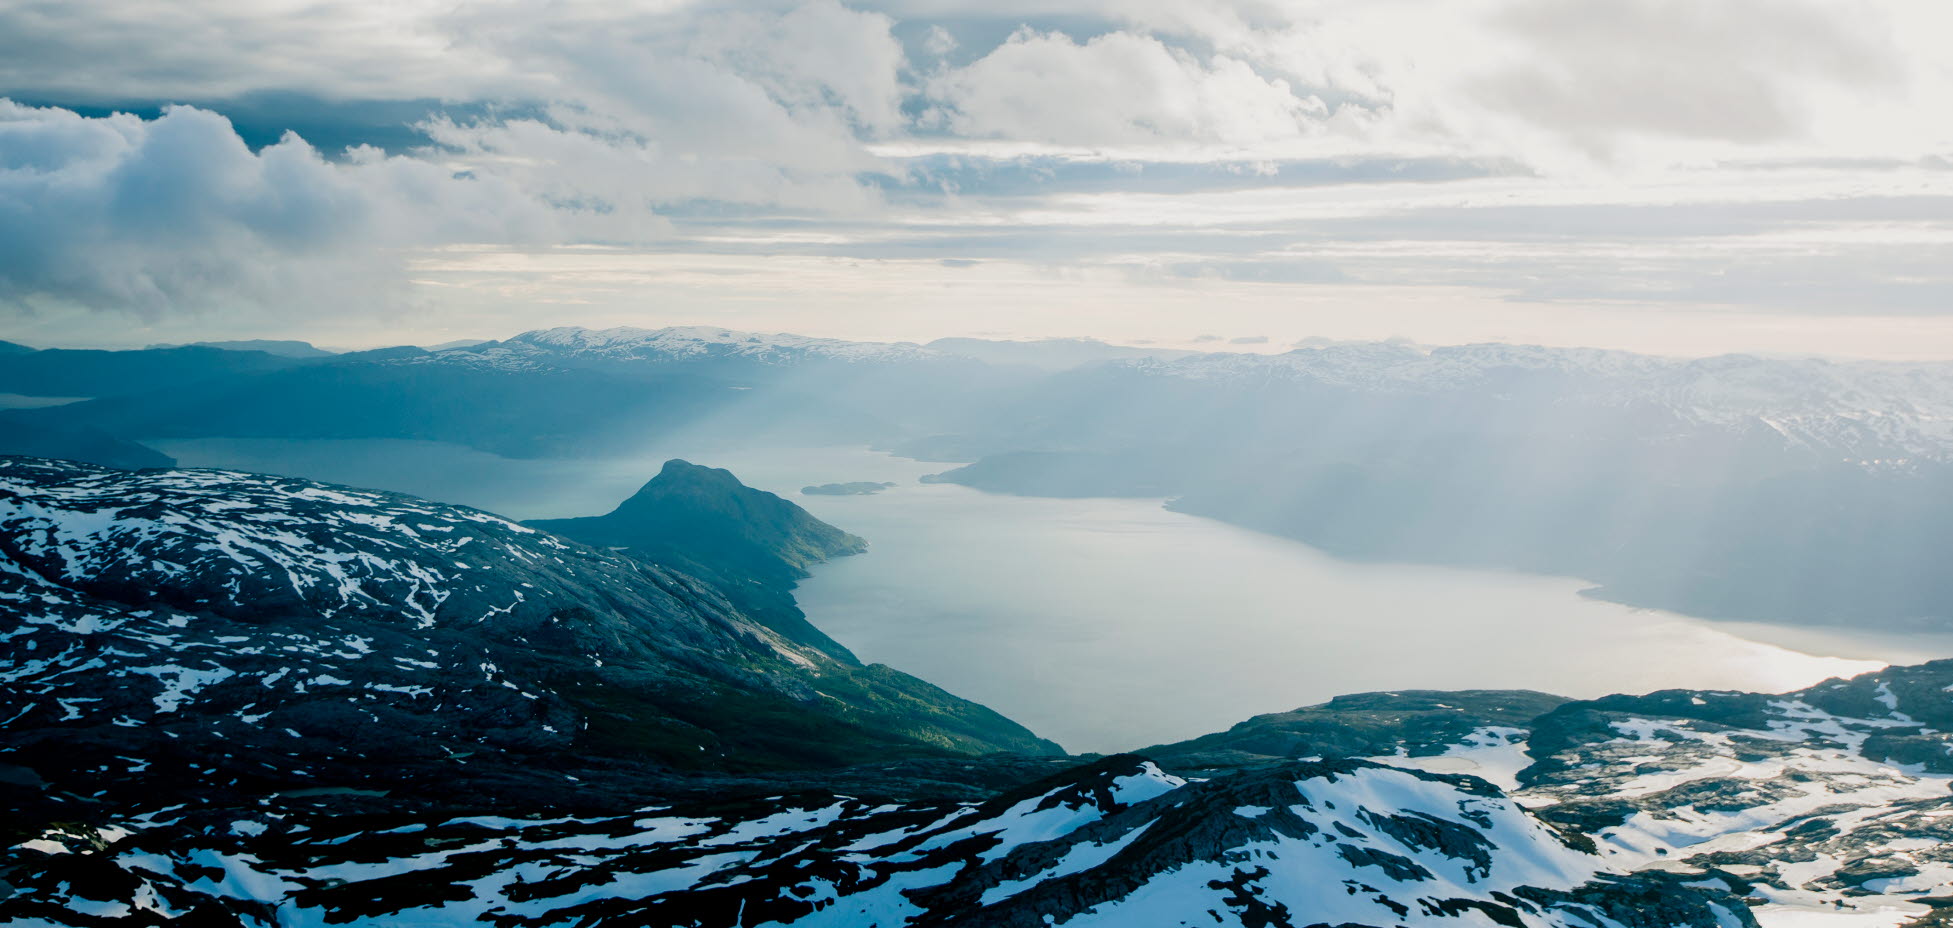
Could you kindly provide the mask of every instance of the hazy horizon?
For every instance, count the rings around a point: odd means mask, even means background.
[[[1025,334],[991,331],[950,331],[939,334],[830,334],[818,325],[792,329],[751,328],[674,319],[600,326],[570,321],[473,337],[436,332],[416,341],[410,331],[377,333],[371,341],[356,343],[315,342],[297,333],[267,333],[233,337],[218,332],[208,337],[186,336],[177,341],[153,341],[138,337],[36,343],[0,336],[0,341],[11,341],[37,349],[126,351],[203,344],[249,347],[236,343],[298,341],[327,352],[346,353],[409,345],[434,350],[465,343],[495,342],[540,329],[562,327],[591,329],[628,328],[651,331],[666,328],[713,328],[760,335],[788,335],[866,343],[927,345],[940,340],[971,340],[1023,344],[1070,342],[1165,352],[1226,353],[1270,355],[1333,345],[1400,344],[1422,350],[1479,345],[1611,350],[1680,360],[1728,356],[1745,356],[1791,360],[1811,359],[1837,362],[1876,361],[1903,363],[1953,362],[1953,348],[1928,339],[1914,343],[1913,350],[1854,354],[1846,347],[1817,341],[1805,349],[1789,345],[1775,349],[1704,343],[1690,350],[1656,341],[1647,347],[1489,337],[1448,340],[1421,340],[1402,335],[1334,337],[1309,333],[1289,342],[1264,335],[1226,335],[1203,333],[1176,338],[1133,337],[1125,338],[1070,332],[1055,334]]]

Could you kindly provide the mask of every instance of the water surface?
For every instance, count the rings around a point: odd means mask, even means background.
[[[0,409],[31,409],[67,405],[89,399],[86,397],[59,397],[37,396],[9,393],[0,393]]]
[[[1402,689],[1530,688],[1579,697],[1680,687],[1781,691],[1895,662],[1953,654],[1953,641],[1877,640],[1841,633],[1723,624],[1582,598],[1583,581],[1507,572],[1348,562],[1303,544],[1165,510],[1157,500],[1016,498],[915,481],[945,468],[856,449],[714,449],[670,447],[602,460],[520,461],[437,443],[202,440],[152,443],[188,465],[238,467],[404,491],[526,518],[605,512],[647,480],[668,456],[731,469],[749,485],[777,492],[871,543],[869,553],[821,566],[797,593],[811,621],[868,661],[886,663],[990,706],[1076,751],[1119,751],[1222,729],[1253,714],[1290,709],[1349,692]],[[804,496],[805,484],[890,480],[898,486],[871,496]]]

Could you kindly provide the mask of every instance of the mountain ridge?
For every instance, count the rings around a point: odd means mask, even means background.
[[[992,752],[1055,753],[1057,748],[995,713],[883,666],[860,666],[790,640],[748,617],[707,582],[620,554],[600,551],[476,510],[301,480],[205,470],[114,471],[76,463],[0,458],[0,609],[10,624],[0,649],[8,686],[0,698],[0,761],[68,789],[19,806],[99,804],[86,793],[116,796],[220,768],[237,783],[284,789],[321,778],[409,792],[463,777],[514,783],[625,764],[676,771],[793,769]]]
[[[810,927],[1120,925],[1148,919],[1301,928],[1313,924],[1486,925],[1524,928],[1739,928],[1817,912],[1931,914],[1927,902],[1953,892],[1953,660],[1830,680],[1791,694],[1676,691],[1578,701],[1523,691],[1354,693],[1205,736],[1110,757],[1025,756],[1040,753],[1030,733],[884,668],[854,668],[747,618],[704,581],[477,511],[314,482],[210,470],[122,472],[70,463],[0,458],[0,919],[94,928],[178,917],[226,923],[663,924],[732,928],[758,919]],[[654,496],[727,491],[731,474],[675,461]],[[682,723],[662,750],[647,742],[643,698],[676,683],[680,702],[649,703]],[[831,715],[829,702],[899,689],[908,721],[862,702],[858,713]],[[685,709],[713,691],[735,696],[736,716]],[[697,738],[740,763],[680,759]],[[1025,754],[975,756],[984,734]]]
[[[663,464],[660,473],[609,513],[592,517],[528,520],[523,524],[599,547],[607,547],[714,582],[741,609],[796,642],[811,645],[847,662],[856,662],[853,655],[807,621],[790,594],[796,582],[809,576],[808,568],[831,559],[866,552],[866,541],[818,520],[798,506],[774,494],[746,487],[729,471],[672,459]]]

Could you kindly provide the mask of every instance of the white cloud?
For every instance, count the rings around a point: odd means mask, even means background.
[[[1661,299],[1815,314],[1855,293],[1866,298],[1832,311],[1932,313],[1948,287],[1938,240],[1860,247],[1825,238],[1867,234],[1881,219],[1827,214],[1821,203],[1910,197],[1925,210],[1953,190],[1953,124],[1936,116],[1953,103],[1952,6],[1926,0],[1187,0],[756,0],[732,5],[676,0],[408,0],[380,5],[362,0],[22,0],[0,5],[0,95],[70,104],[232,100],[283,92],[314,101],[446,101],[451,113],[427,122],[428,148],[398,155],[319,153],[294,138],[253,153],[211,112],[180,108],[151,121],[7,105],[0,123],[0,300],[53,312],[63,302],[161,312],[223,304],[376,303],[480,296],[412,270],[431,246],[469,242],[516,251],[590,242],[675,253],[880,259],[1076,275],[1079,281],[1303,290],[1319,281],[1456,288],[1572,303],[1633,295],[1637,279],[1661,283]],[[1944,235],[1937,218],[1914,216],[1905,236]],[[890,305],[942,299],[936,279]],[[1732,204],[1771,204],[1719,225]],[[557,279],[523,298],[555,299]]]
[[[260,91],[295,91],[334,99],[465,98],[512,93],[528,82],[494,57],[456,44],[440,18],[453,5],[445,0],[194,0],[12,0],[0,8],[0,94],[16,97],[61,98],[77,103],[134,99],[211,100]]]
[[[64,109],[26,107],[0,99],[0,271],[0,299],[18,308],[80,305],[150,314],[235,300],[307,308],[370,299],[399,281],[392,253],[402,248],[455,239],[517,242],[555,238],[550,213],[494,178],[458,178],[429,162],[362,151],[343,163],[330,163],[296,136],[252,153],[220,115],[188,107],[172,108],[153,121],[124,115],[89,120]]]
[[[1600,149],[1637,134],[1746,144],[1804,140],[1812,128],[1812,106],[1829,89],[1870,95],[1899,91],[1904,74],[1886,22],[1877,10],[1854,4],[1819,5],[1798,0],[1721,0],[1711,3],[1676,0],[1628,0],[1596,6],[1560,0],[1522,0],[1492,16],[1492,28],[1511,37],[1513,54],[1472,81],[1468,92],[1489,108]]]
[[[431,121],[423,128],[434,143],[428,150],[390,158],[367,150],[329,161],[296,136],[252,153],[221,115],[182,106],[148,122],[126,114],[87,120],[68,110],[1,103],[0,240],[12,245],[0,263],[0,298],[15,307],[122,307],[150,315],[223,303],[396,304],[406,295],[402,249],[453,243],[645,243],[673,234],[659,209],[699,201],[826,213],[871,211],[880,200],[861,175],[893,168],[867,151],[864,139],[898,129],[902,54],[884,17],[817,0],[788,9],[720,14],[703,7],[623,8],[607,4],[478,4],[450,14],[415,6],[412,33],[447,35],[462,62],[499,64],[458,70],[448,78],[543,95],[540,115]],[[268,84],[311,76],[217,48],[202,68],[175,59],[171,42],[139,43],[124,35],[140,65],[121,79],[163,69],[208,92],[231,86],[221,68],[243,64]],[[321,55],[358,73],[320,82],[323,89],[371,93],[371,75],[388,69],[358,55],[340,31],[326,31]],[[379,58],[402,57],[408,95],[439,90],[439,83],[415,85],[425,42],[379,41],[363,50]],[[278,24],[246,22],[235,8],[222,16],[244,35],[285,35]],[[151,8],[164,27],[175,19]]]
[[[1023,30],[976,62],[931,78],[927,91],[940,108],[932,115],[957,135],[1070,145],[1187,144],[1215,143],[1237,146],[1309,136],[1327,112],[1320,98],[1296,94],[1283,79],[1267,79],[1240,60],[1218,55],[1205,59],[1149,36],[1115,31],[1080,43],[1063,34]]]
[[[686,4],[649,9],[574,1],[552,6],[545,22],[531,3],[473,5],[454,15],[448,23],[465,46],[489,50],[519,71],[549,77],[546,117],[435,122],[429,130],[450,157],[513,177],[554,201],[634,214],[640,208],[703,200],[799,210],[856,211],[873,208],[878,201],[862,174],[896,169],[870,153],[865,142],[900,130],[903,56],[886,17],[847,9],[832,0],[815,0],[779,11],[727,11]],[[635,224],[604,231],[607,238],[631,238]]]

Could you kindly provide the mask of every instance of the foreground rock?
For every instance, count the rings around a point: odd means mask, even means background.
[[[304,481],[218,471],[119,472],[77,463],[0,459],[0,893],[0,923],[88,926],[389,924],[798,926],[1311,925],[1704,926],[1901,925],[1953,894],[1953,661],[1890,670],[1782,695],[1678,691],[1577,702],[1526,691],[1368,693],[1249,720],[1226,732],[1121,757],[1069,759],[1007,720],[884,667],[864,667],[754,620],[712,583],[661,565],[650,541],[596,549],[478,511]],[[610,525],[643,540],[689,525],[745,548],[702,547],[688,555],[728,577],[739,560],[703,553],[735,549],[777,564],[850,545],[723,473],[676,462]]]
[[[1317,923],[1534,926],[1751,925],[1746,909],[1726,892],[1661,873],[1624,874],[1478,780],[1408,771],[1357,761],[1288,764],[1208,782],[1188,782],[1134,756],[1113,757],[978,804],[885,803],[831,795],[778,796],[743,803],[647,808],[626,816],[523,818],[286,797],[235,809],[155,809],[105,828],[53,830],[12,852],[14,896],[0,902],[0,916],[65,924],[135,923],[185,915],[237,924],[584,925],[722,926],[776,924],[847,926],[1242,925],[1290,928]]]
[[[441,792],[461,783],[510,795],[623,765],[636,771],[742,771],[830,766],[996,752],[1055,753],[1057,748],[998,715],[884,666],[864,667],[790,640],[744,615],[711,583],[627,556],[588,547],[479,511],[305,481],[219,471],[121,471],[54,461],[0,458],[0,775],[28,788],[6,805],[8,815],[79,815],[181,790],[202,801],[317,786]]]

